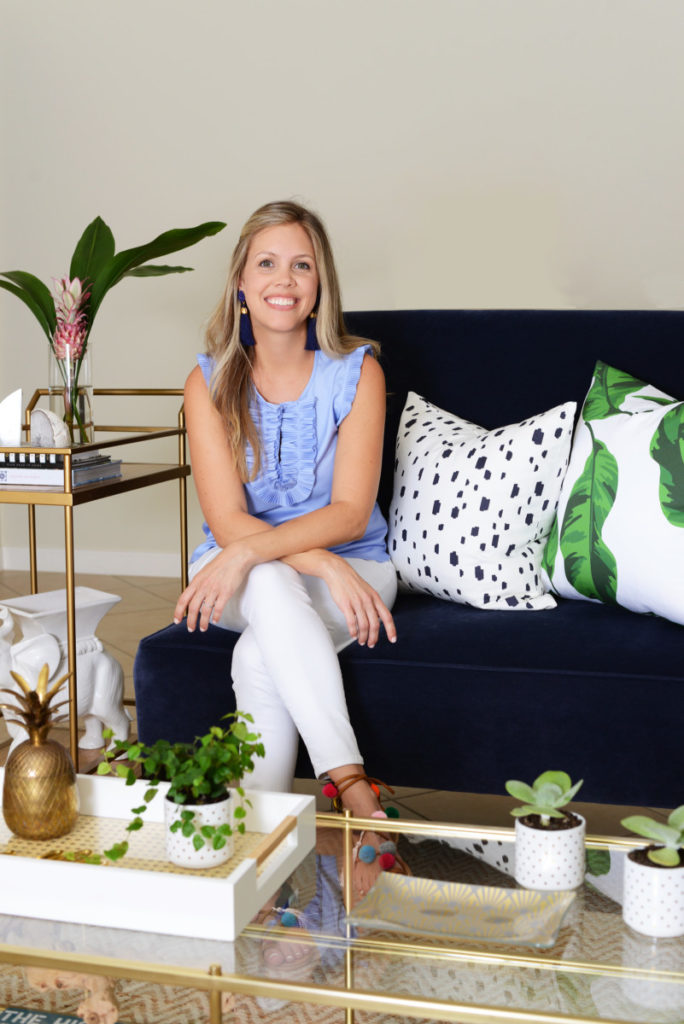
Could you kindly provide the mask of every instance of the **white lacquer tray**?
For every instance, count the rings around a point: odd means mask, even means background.
[[[315,845],[315,802],[313,797],[271,792],[245,791],[252,806],[247,808],[245,836],[236,833],[234,856],[221,867],[196,871],[176,867],[166,861],[164,850],[163,798],[168,785],[163,783],[145,813],[145,826],[138,832],[126,833],[126,826],[132,818],[131,808],[142,805],[146,784],[141,781],[127,787],[122,779],[79,775],[80,817],[73,832],[57,840],[31,841],[17,838],[0,819],[0,913],[20,916],[202,938],[232,941]],[[126,838],[130,844],[129,852],[120,862],[97,865],[45,858],[49,854],[88,849],[97,854]],[[4,770],[0,769],[0,785],[4,784]]]

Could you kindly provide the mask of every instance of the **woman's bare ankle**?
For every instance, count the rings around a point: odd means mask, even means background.
[[[377,795],[371,787],[365,776],[362,766],[356,765],[348,765],[329,771],[328,774],[333,783],[337,784],[354,775],[359,775],[359,779],[344,787],[340,797],[343,805],[348,810],[356,817],[368,817],[382,808]]]

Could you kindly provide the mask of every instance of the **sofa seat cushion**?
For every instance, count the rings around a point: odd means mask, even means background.
[[[340,656],[350,714],[369,771],[393,784],[503,794],[506,778],[528,776],[531,756],[539,771],[560,767],[574,777],[585,777],[584,800],[622,803],[628,776],[633,802],[670,807],[681,803],[681,786],[677,773],[662,771],[661,799],[654,802],[652,789],[640,790],[638,761],[673,756],[679,745],[670,712],[681,706],[681,627],[658,617],[637,617],[621,608],[560,600],[558,609],[520,616],[450,604],[427,596],[401,594],[394,609],[399,638],[395,646],[382,641],[372,650],[351,644]],[[146,743],[163,736],[173,740],[193,739],[235,706],[229,676],[231,652],[238,635],[214,627],[189,635],[183,624],[167,628],[142,640],[136,659],[135,674],[139,734]],[[313,773],[302,751],[297,775]],[[633,708],[640,708],[637,730]]]

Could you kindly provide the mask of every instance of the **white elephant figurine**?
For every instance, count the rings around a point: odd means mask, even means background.
[[[128,740],[131,718],[123,704],[123,671],[118,661],[104,650],[101,641],[94,636],[77,639],[77,712],[85,727],[85,732],[79,741],[79,748],[96,749],[103,746],[102,729],[106,727],[112,730],[113,739]],[[51,633],[41,633],[11,644],[14,627],[12,616],[7,608],[0,606],[0,687],[18,690],[18,685],[10,674],[10,669],[18,673],[31,685],[35,687],[39,671],[46,663],[49,668],[49,679],[68,673],[68,659],[65,646]],[[19,721],[11,719],[11,712],[4,711],[6,724],[12,740],[11,750],[27,736]],[[55,703],[68,697],[68,682],[65,682]],[[7,702],[11,704],[11,696],[2,695]]]

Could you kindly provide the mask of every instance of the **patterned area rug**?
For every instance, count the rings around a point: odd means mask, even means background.
[[[474,970],[467,961],[440,962],[428,956],[371,956],[357,953],[354,975],[359,988],[400,992],[458,1002],[476,1002],[504,1007],[525,1004],[533,1010],[595,1017],[604,993],[587,976],[540,970],[512,970],[504,965]],[[111,983],[102,979],[99,986],[73,975],[59,978],[38,970],[0,966],[0,1006],[18,1006],[46,1012],[74,1014],[87,1024],[208,1024],[209,1016],[208,995],[188,989],[121,980]],[[473,849],[474,856],[433,839],[410,844],[402,840],[401,851],[414,875],[452,881],[462,880],[466,865],[468,881],[475,885],[513,885],[496,850]],[[575,916],[572,910],[549,956],[576,959],[581,935],[583,959],[606,960],[618,956],[620,943],[619,918],[611,912],[610,900],[595,893],[588,909],[578,900]],[[294,905],[312,915],[316,906],[316,927],[333,936],[341,934],[342,916],[336,856],[310,853],[295,873],[288,893]],[[225,995],[223,1020],[249,1024],[342,1024],[344,1011],[300,1003],[286,1003],[272,999]],[[283,979],[344,987],[344,953],[334,942],[317,946],[315,958],[296,974],[280,974]],[[235,968],[238,974],[264,974],[261,937],[242,935],[235,944]],[[415,1018],[356,1012],[357,1024],[424,1024]],[[511,948],[491,945],[490,949],[511,952]],[[659,1021],[676,1020],[666,1013]]]

